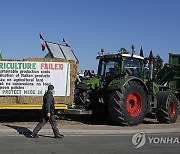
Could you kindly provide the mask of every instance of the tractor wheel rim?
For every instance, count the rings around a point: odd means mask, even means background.
[[[142,109],[142,100],[139,94],[135,92],[133,92],[129,94],[127,98],[126,104],[127,112],[128,112],[130,116],[135,117],[136,117],[141,113]]]
[[[172,119],[175,115],[176,111],[176,106],[174,102],[171,102],[170,105],[170,116]]]

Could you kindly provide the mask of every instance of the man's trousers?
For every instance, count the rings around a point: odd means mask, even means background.
[[[33,132],[34,134],[38,134],[38,133],[44,125],[48,122],[50,123],[54,134],[54,136],[58,136],[59,134],[59,130],[57,126],[56,118],[54,114],[51,114],[50,118],[48,118],[46,113],[42,113],[41,116],[41,117],[40,121],[34,129]]]

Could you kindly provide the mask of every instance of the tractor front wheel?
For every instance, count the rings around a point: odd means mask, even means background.
[[[88,107],[91,103],[92,91],[90,90],[81,90],[76,94],[75,101],[76,106],[77,105],[81,105],[83,107]]]

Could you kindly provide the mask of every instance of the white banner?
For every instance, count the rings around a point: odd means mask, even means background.
[[[54,96],[69,96],[70,94],[70,64],[65,62],[43,62],[23,61],[0,61],[0,96],[5,96],[9,95],[16,96],[42,96],[45,92],[50,84],[54,85],[55,89],[54,88],[55,91]]]

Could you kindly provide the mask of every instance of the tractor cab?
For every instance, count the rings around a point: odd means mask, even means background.
[[[132,54],[132,55],[126,52],[127,53],[109,54],[108,54],[97,57],[99,59],[98,74],[97,74],[99,77],[108,78],[123,77],[126,75],[133,76],[135,76],[139,78],[142,78],[144,73],[144,58],[141,56],[136,55]]]

